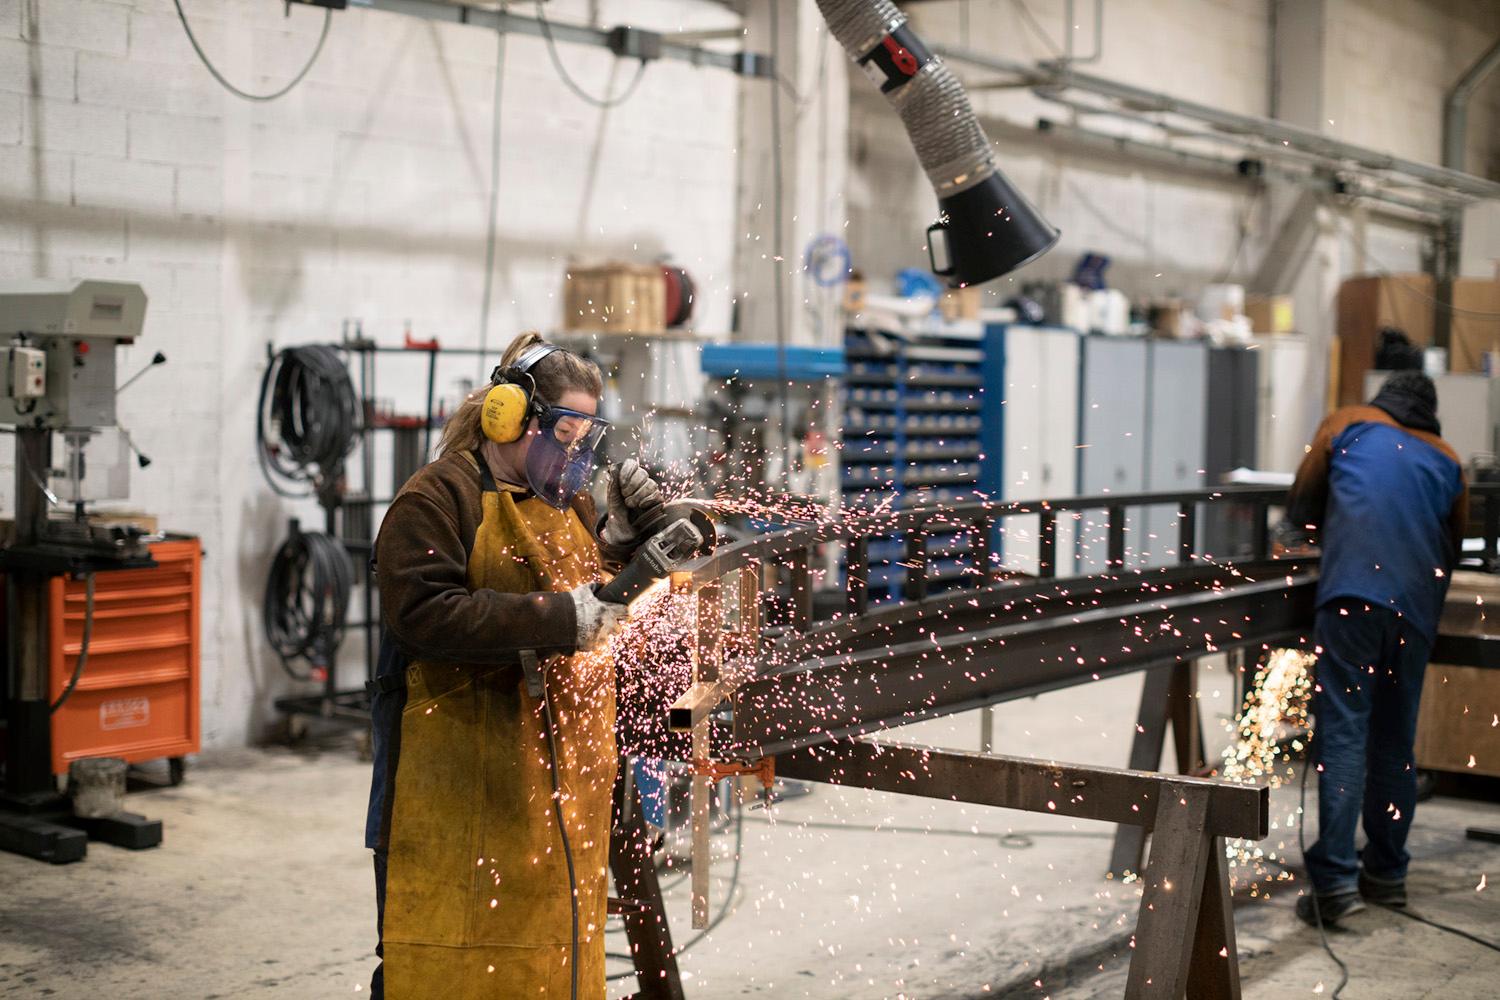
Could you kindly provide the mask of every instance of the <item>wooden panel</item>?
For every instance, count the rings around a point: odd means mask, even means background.
[[[1452,666],[1434,663],[1429,665],[1425,677],[1415,749],[1418,765],[1424,769],[1500,776],[1500,726],[1494,723],[1500,716],[1500,670]],[[1476,763],[1472,768],[1468,766],[1471,755]]]
[[[1483,372],[1483,354],[1490,351],[1500,351],[1500,280],[1460,279],[1454,282],[1454,312],[1450,334],[1450,372]]]
[[[1373,367],[1381,327],[1390,326],[1400,329],[1417,345],[1424,346],[1432,341],[1435,318],[1435,289],[1433,276],[1422,274],[1395,274],[1379,277],[1360,277],[1347,279],[1340,286],[1337,301],[1337,325],[1340,348],[1338,406],[1362,403],[1363,374]]]

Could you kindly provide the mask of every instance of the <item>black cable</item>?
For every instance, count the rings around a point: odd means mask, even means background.
[[[787,342],[783,242],[784,187],[782,153],[781,112],[781,89],[773,85],[770,96],[773,190],[773,244],[771,257],[773,266],[776,329],[780,443],[783,450],[782,463],[782,482],[790,482],[792,444],[789,429],[789,393],[786,358]],[[774,0],[768,6],[773,62],[780,63],[779,4]]]
[[[306,497],[313,491],[295,492],[281,483],[314,487],[337,473],[358,440],[362,422],[357,394],[344,362],[335,348],[327,345],[309,345],[283,349],[273,357],[262,379],[258,406],[257,439],[259,461],[273,490],[285,497]]]
[[[1037,21],[1027,6],[1025,0],[1013,0],[1013,4],[1035,34],[1052,54],[1054,59],[1061,60],[1063,56],[1062,50],[1051,38]],[[1070,31],[1071,26],[1067,26]]]
[[[551,766],[548,772],[551,780],[553,809],[562,843],[569,881],[572,929],[570,962],[571,984],[571,1000],[578,999],[579,914],[578,888],[573,858],[561,807],[561,797],[558,773],[558,757],[555,738],[555,730],[549,692],[543,680],[543,721],[547,734]]]
[[[1347,965],[1335,954],[1328,941],[1322,919],[1316,888],[1309,875],[1309,884],[1313,906],[1313,910],[1322,946],[1330,958],[1340,968],[1341,976],[1339,984],[1332,991],[1330,1000],[1339,1000],[1342,990],[1347,986],[1349,979],[1349,970]],[[1308,773],[1313,767],[1313,757],[1310,746],[1304,761],[1304,767],[1301,778],[1298,821],[1298,834],[1299,848],[1305,860],[1307,852],[1305,841],[1306,794]]]
[[[1500,952],[1500,945],[1478,937],[1470,933],[1430,919],[1419,915],[1406,909],[1396,907],[1385,904],[1376,904],[1389,911],[1434,928],[1460,937],[1487,948]]]
[[[79,682],[85,667],[90,644],[94,613],[95,591],[95,577],[93,573],[85,574],[85,590],[86,594],[85,615],[79,653],[70,680],[58,698],[49,708],[49,715],[56,713],[70,697]]]
[[[318,40],[312,53],[304,67],[281,89],[269,94],[254,94],[241,90],[229,82],[216,68],[201,47],[191,28],[181,4],[180,0],[173,0],[180,21],[193,49],[202,63],[218,83],[234,95],[249,101],[264,102],[275,100],[283,96],[299,84],[317,61],[329,32],[331,22],[332,8],[325,9],[324,21]]]
[[[288,674],[299,681],[317,679],[311,671],[299,671],[292,666],[295,660],[304,659],[314,666],[332,671],[336,654],[342,641],[353,578],[353,565],[342,542],[324,533],[295,531],[277,551],[268,576],[263,601],[263,623],[266,636]]]
[[[506,36],[503,30],[497,30],[497,53],[493,91],[490,185],[486,231],[485,270],[478,348],[479,375],[482,380],[486,373],[489,320],[492,297],[496,239],[501,147],[501,109],[505,63]]]
[[[634,77],[621,94],[601,100],[586,92],[570,75],[560,58],[550,24],[544,13],[541,0],[536,1],[537,19],[540,24],[550,58],[561,79],[576,96],[595,107],[606,109],[616,107],[623,103],[633,95],[642,79],[646,66],[646,60],[641,60]]]
[[[1373,256],[1367,249],[1362,253],[1375,267],[1374,273],[1405,292],[1451,314],[1490,320],[1500,318],[1500,312],[1462,308],[1441,300],[1404,280],[1401,273],[1393,271],[1387,264]],[[1335,214],[1334,219],[1352,242],[1358,235],[1342,216]]]

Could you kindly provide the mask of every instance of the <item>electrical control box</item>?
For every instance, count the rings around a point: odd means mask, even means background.
[[[9,395],[18,400],[35,399],[46,394],[46,355],[44,351],[35,348],[13,347],[8,354],[9,374],[7,385]]]
[[[66,430],[108,427],[115,425],[116,347],[133,342],[141,334],[147,297],[138,284],[75,279],[60,281],[0,281],[0,358],[5,364],[5,393],[0,396],[0,425]]]

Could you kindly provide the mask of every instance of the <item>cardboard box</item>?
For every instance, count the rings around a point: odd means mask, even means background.
[[[1450,328],[1449,371],[1479,373],[1484,372],[1484,355],[1488,352],[1500,352],[1500,280],[1462,279],[1454,281],[1453,300],[1454,309]],[[1500,375],[1500,371],[1494,371],[1491,375]]]
[[[666,328],[665,277],[659,266],[613,262],[599,266],[570,268],[565,277],[564,302],[564,328],[568,330],[607,333],[658,333]]]
[[[1254,333],[1294,333],[1293,305],[1291,297],[1284,295],[1249,295],[1246,300],[1245,310]]]
[[[1414,344],[1424,348],[1432,343],[1435,318],[1435,289],[1433,277],[1423,274],[1394,274],[1348,278],[1341,284],[1337,300],[1337,329],[1340,348],[1337,406],[1353,405],[1363,402],[1364,374],[1373,368],[1381,328],[1389,326],[1403,330]]]
[[[982,300],[981,290],[976,286],[966,286],[961,288],[945,290],[940,298],[939,305],[941,314],[945,320],[951,321],[959,319],[978,319]]]
[[[1178,339],[1186,337],[1185,329],[1196,326],[1195,317],[1190,321],[1191,311],[1186,304],[1179,300],[1167,300],[1152,303],[1148,308],[1147,314],[1153,337],[1165,339]]]

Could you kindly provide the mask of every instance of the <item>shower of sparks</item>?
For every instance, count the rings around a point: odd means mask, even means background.
[[[1311,671],[1317,657],[1292,648],[1273,650],[1255,674],[1236,723],[1230,726],[1233,740],[1224,752],[1219,777],[1225,780],[1252,784],[1264,782],[1274,789],[1292,778],[1292,756],[1304,750],[1308,708],[1313,685]],[[1286,849],[1285,841],[1267,849],[1251,841],[1233,840],[1226,843],[1233,886],[1247,889],[1251,898],[1271,895],[1262,882],[1289,881],[1293,876],[1281,866],[1279,851]],[[1279,824],[1273,821],[1271,829],[1293,830],[1297,818],[1294,814]]]
[[[1246,615],[1206,614],[1188,603],[1181,611],[1163,602],[1226,595],[1235,587],[1258,582],[1259,574],[1194,552],[1191,576],[1177,576],[1177,566],[1141,566],[1145,539],[1129,535],[1123,564],[1109,560],[1107,511],[1035,509],[1016,515],[977,516],[973,504],[990,498],[961,489],[901,493],[898,469],[877,470],[859,495],[846,487],[842,502],[765,485],[760,474],[700,451],[706,469],[683,469],[662,478],[663,494],[670,499],[697,497],[721,524],[720,555],[732,540],[797,528],[807,537],[805,576],[794,576],[774,559],[757,566],[759,617],[766,631],[755,644],[740,636],[739,571],[720,577],[718,677],[735,686],[759,723],[789,736],[849,729],[872,713],[872,704],[895,705],[875,728],[888,731],[1004,689],[1007,675],[1040,667],[1085,685],[1152,656],[1195,657],[1242,645],[1258,624]],[[690,735],[668,729],[668,709],[692,684],[704,636],[700,596],[659,583],[639,598],[609,647],[617,671],[619,752],[663,761],[691,761]],[[1288,780],[1294,755],[1304,749],[1312,656],[1278,649],[1267,656],[1233,727],[1219,773],[1225,780],[1278,786]],[[1060,892],[1080,881],[1048,864],[1033,874],[1014,852],[1034,847],[1029,838],[981,830],[984,822],[955,824],[935,816],[900,827],[876,815],[872,833],[994,837],[1003,851],[991,868],[1009,894],[1001,918],[1027,920],[1057,905]],[[1296,814],[1275,820],[1267,847],[1243,841],[1228,846],[1234,890],[1260,900],[1291,877],[1280,859],[1295,830]],[[757,842],[745,855],[775,850],[768,832],[774,828],[784,850],[826,849],[837,826],[858,835],[863,823],[852,816],[812,819],[792,807],[748,814]],[[725,863],[723,838],[717,838],[711,909],[749,907],[757,913],[786,913],[800,892],[821,892],[845,862],[824,860],[815,886],[793,873],[775,889],[737,895]],[[1008,649],[1006,626],[1064,624],[1103,611],[1113,642]],[[893,878],[868,881],[869,859],[851,860],[853,920],[899,911],[912,900]],[[1141,893],[1139,879],[1098,882],[1088,910],[1096,930],[1129,928]],[[899,626],[877,612],[906,597],[901,581],[919,566],[937,598]],[[1057,577],[1038,578],[1042,511],[1053,517]],[[787,627],[816,594],[833,600],[805,631]],[[873,615],[851,616],[844,591],[862,582]],[[684,830],[667,831],[669,869],[688,851]],[[871,447],[861,438],[830,442],[830,453]],[[877,981],[855,962],[849,979],[872,987]],[[1175,561],[1174,531],[1156,553]],[[931,779],[920,765],[907,775],[914,787]],[[903,994],[907,981],[900,975],[892,984]],[[1001,815],[976,806],[973,816]],[[865,558],[853,559],[857,539]],[[862,580],[847,571],[862,566]]]

